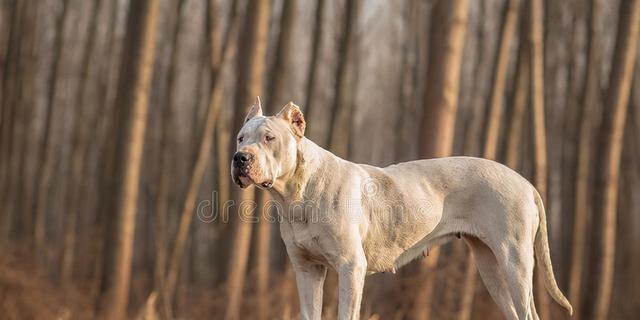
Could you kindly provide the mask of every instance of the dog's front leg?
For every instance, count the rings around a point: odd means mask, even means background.
[[[337,267],[339,275],[339,295],[338,320],[352,320],[359,319],[362,294],[367,266],[367,262],[364,253],[360,247],[354,256],[338,266]]]
[[[323,286],[326,275],[327,268],[322,265],[296,262],[293,258],[292,261],[295,271],[301,312],[301,319],[306,320],[321,320],[323,290]]]

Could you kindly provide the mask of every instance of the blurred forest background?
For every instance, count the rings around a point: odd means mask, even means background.
[[[242,223],[234,211],[225,222],[217,213],[227,199],[267,199],[253,188],[241,193],[230,181],[229,164],[236,133],[251,102],[259,94],[268,113],[275,113],[290,99],[301,106],[307,118],[307,137],[348,160],[384,166],[396,162],[453,154],[488,157],[507,164],[532,181],[546,198],[552,259],[558,283],[574,305],[575,319],[636,319],[640,311],[640,68],[636,63],[640,21],[640,0],[307,0],[0,0],[0,319],[170,318],[189,319],[287,319],[299,317],[295,282],[275,223]],[[362,311],[363,319],[498,319],[502,317],[484,288],[462,242],[456,240],[394,274],[368,276]],[[537,296],[538,311],[544,320],[568,317],[544,293]],[[326,282],[324,318],[335,318],[337,294],[335,274]]]

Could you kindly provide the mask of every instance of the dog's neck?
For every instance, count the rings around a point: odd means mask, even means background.
[[[332,154],[303,136],[298,143],[295,169],[291,172],[283,177],[276,180],[270,190],[273,196],[277,199],[283,202],[288,203],[295,201],[302,200],[305,188],[311,179],[314,179],[315,173],[321,171],[322,167],[326,165],[327,161],[325,161],[327,157],[336,157]]]

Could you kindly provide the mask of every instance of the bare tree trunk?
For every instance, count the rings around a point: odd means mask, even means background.
[[[270,251],[271,222],[267,219],[269,214],[268,202],[271,198],[268,192],[263,190],[256,190],[258,200],[257,204],[258,222],[255,242],[256,246],[256,292],[258,297],[256,319],[267,319],[269,315],[269,306],[270,302],[268,290],[270,274],[270,267],[269,263]],[[279,35],[276,47],[275,59],[274,64],[270,72],[269,88],[267,97],[267,101],[265,110],[267,115],[273,113],[280,105],[284,105],[282,97],[284,90],[283,86],[285,78],[287,65],[291,57],[291,41],[293,33],[296,13],[296,0],[284,0],[281,13]]]
[[[219,199],[217,206],[218,211],[223,221],[229,221],[229,211],[224,209],[224,204],[226,201],[231,199],[231,188],[229,176],[229,168],[224,165],[218,165],[216,169],[216,182]],[[215,132],[216,138],[216,143],[215,147],[216,153],[216,162],[219,164],[225,164],[229,162],[231,157],[230,152],[230,137],[229,128],[227,128],[227,121],[220,116]]]
[[[632,117],[630,122],[632,137],[636,137],[640,136],[640,68],[636,67],[634,79],[634,83],[632,91],[631,108],[630,114]],[[630,148],[632,152],[635,165],[635,169],[633,172],[633,188],[631,194],[635,195],[640,194],[640,141],[637,139],[629,139],[634,140]],[[630,245],[632,253],[640,252],[640,232],[636,232],[640,229],[640,215],[634,214],[636,218],[632,229],[636,230],[633,234],[634,238]],[[640,305],[640,274],[633,272],[634,276],[630,282],[633,288],[635,288],[634,300],[631,302],[636,306]],[[631,270],[640,270],[640,256],[631,253]],[[637,208],[640,208],[640,197],[632,197],[632,205],[638,213]]]
[[[152,75],[155,50],[156,20],[158,15],[159,0],[133,1],[130,7],[127,35],[122,63],[122,70],[116,105],[122,109],[121,118],[125,124],[120,142],[123,152],[115,168],[122,168],[118,195],[118,223],[116,240],[113,282],[109,284],[109,306],[105,311],[106,319],[125,319],[128,300],[136,216],[136,210],[138,197],[140,172],[148,105],[150,80]]]
[[[219,200],[216,206],[222,222],[229,223],[229,210],[225,206],[226,202],[232,199],[231,190],[231,185],[229,175],[229,168],[226,164],[230,163],[231,155],[231,143],[235,144],[235,139],[231,139],[230,125],[225,117],[219,117],[215,132],[216,143],[214,147],[216,157],[215,162],[218,164],[216,170],[216,182]],[[235,28],[239,30],[239,18],[238,1],[234,1],[230,12],[231,16],[229,20],[234,22],[236,26]],[[228,36],[225,41],[230,48],[232,55],[235,54],[238,42],[230,39],[238,40],[235,36],[230,35],[229,29],[224,33]],[[224,271],[227,266],[222,264],[218,268]],[[231,231],[227,235],[231,237]]]
[[[546,146],[544,110],[544,78],[543,74],[544,70],[542,41],[543,31],[543,10],[541,0],[530,0],[530,12],[531,16],[530,20],[531,26],[529,36],[529,40],[531,48],[531,54],[530,56],[532,69],[531,76],[531,95],[533,111],[534,135],[534,150],[536,150],[535,163],[536,171],[535,175],[536,187],[543,197],[546,193],[547,169],[546,156],[547,150]]]
[[[269,92],[268,90],[266,109],[268,115],[278,109],[275,109],[286,103],[282,98],[284,91],[283,85],[285,78],[288,63],[291,58],[291,43],[295,24],[296,10],[296,0],[283,0],[280,25],[279,35],[276,48],[276,55],[273,67],[270,71]]]
[[[95,235],[96,240],[90,250],[95,252],[95,256],[85,258],[85,265],[91,274],[89,298],[95,302],[95,311],[99,311],[104,305],[105,300],[101,299],[108,279],[104,270],[108,267],[107,262],[112,255],[106,254],[105,245],[107,238],[106,233],[112,219],[106,220],[103,218],[116,210],[112,206],[107,206],[111,192],[104,192],[107,188],[107,176],[111,179],[107,172],[111,162],[112,154],[104,151],[110,151],[111,139],[106,138],[110,132],[108,125],[113,117],[108,116],[114,108],[120,70],[118,68],[121,58],[120,50],[122,46],[117,44],[120,37],[116,29],[120,5],[116,2],[104,2],[109,4],[109,16],[105,38],[106,48],[100,56],[102,60],[99,66],[100,79],[97,87],[100,91],[97,98],[99,113],[94,119],[94,123],[92,127],[96,130],[94,138],[99,144],[91,159],[97,163],[91,173],[98,180],[93,188],[83,188],[82,199],[87,198],[86,195],[93,195],[91,206],[87,206],[83,208],[91,208],[97,211],[96,218],[99,226]],[[91,166],[87,165],[85,172],[90,173]],[[102,169],[102,173],[98,175],[98,168]]]
[[[10,109],[8,101],[12,88],[15,84],[11,79],[17,64],[12,63],[17,57],[17,46],[19,39],[17,35],[19,29],[18,25],[19,17],[18,5],[15,1],[8,4],[3,16],[2,27],[7,31],[6,42],[2,42],[2,64],[0,64],[0,74],[1,78],[0,89],[0,176],[0,209],[3,210],[0,214],[0,219],[4,218],[4,206],[7,194],[5,190],[8,173],[8,135]]]
[[[295,288],[295,277],[291,263],[286,262],[284,269],[282,273],[281,292],[280,296],[283,303],[283,307],[281,315],[281,319],[286,320],[291,320],[292,316],[292,304],[294,299],[296,299],[294,294]]]
[[[13,128],[15,124],[14,118],[15,110],[18,108],[15,102],[20,86],[19,80],[20,76],[19,63],[21,56],[20,52],[22,37],[22,26],[27,4],[24,2],[15,2],[13,5],[10,24],[10,32],[7,46],[6,61],[2,76],[2,111],[0,134],[0,179],[0,211],[0,252],[3,252],[7,245],[11,229],[13,214],[13,210],[11,206],[13,190],[11,184],[12,166]]]
[[[460,305],[460,310],[458,314],[458,320],[465,320],[470,319],[472,314],[473,308],[473,302],[476,291],[477,277],[477,269],[472,255],[469,253],[465,272],[464,283],[464,288],[462,294]]]
[[[428,85],[425,95],[425,108],[423,117],[420,144],[420,154],[422,158],[442,157],[448,155],[451,151],[453,143],[453,137],[458,98],[458,94],[460,73],[468,13],[468,0],[457,0],[451,1],[439,0],[433,8],[431,31],[432,48],[429,57],[427,81]]]
[[[0,222],[3,231],[0,235],[0,252],[10,236],[14,240],[26,240],[26,247],[30,247],[31,239],[23,236],[33,234],[31,221],[33,216],[31,208],[26,204],[31,191],[24,188],[29,187],[29,183],[25,182],[27,162],[32,162],[27,154],[28,145],[34,140],[29,138],[29,131],[33,122],[35,100],[34,96],[38,92],[35,86],[35,80],[38,75],[33,57],[38,54],[35,50],[38,37],[37,33],[40,23],[38,18],[41,7],[37,3],[27,2],[20,2],[15,4],[14,8],[16,27],[18,34],[10,51],[14,52],[18,55],[13,56],[15,67],[9,66],[10,73],[4,75],[11,76],[10,81],[16,83],[11,92],[3,92],[2,95],[6,95],[10,98],[1,106],[9,108],[11,116],[7,118],[8,132],[7,172],[5,197],[6,201],[2,203],[6,220]]]
[[[594,128],[593,124],[596,108],[600,101],[599,73],[601,61],[600,52],[601,46],[599,25],[600,7],[600,0],[591,0],[590,4],[589,31],[587,38],[588,43],[586,79],[582,92],[579,130],[577,163],[575,169],[575,194],[574,203],[575,207],[572,252],[571,263],[569,275],[569,298],[574,308],[574,318],[581,319],[581,305],[582,281],[585,259],[587,218],[590,208],[589,185],[590,171],[592,167],[591,157],[592,153],[591,146],[593,142],[592,132]]]
[[[161,132],[161,136],[159,145],[160,151],[160,163],[158,167],[158,173],[159,177],[157,198],[154,216],[155,220],[153,234],[154,232],[155,250],[154,273],[154,291],[160,292],[164,286],[167,262],[167,217],[168,208],[170,204],[170,168],[174,161],[171,150],[174,145],[169,138],[169,134],[174,132],[173,126],[172,113],[169,106],[165,105],[162,111],[161,124],[160,128]],[[169,304],[164,301],[163,302],[166,315],[170,315],[172,312]]]
[[[307,80],[306,94],[305,105],[303,105],[304,111],[307,116],[311,115],[316,84],[317,78],[317,70],[320,63],[320,55],[322,47],[323,24],[326,0],[317,0],[315,10],[315,18],[312,41],[311,57],[309,63],[309,70]]]
[[[519,0],[509,0],[505,7],[499,45],[494,66],[494,70],[489,110],[489,115],[487,119],[484,147],[484,158],[495,160],[497,156],[498,137],[503,107],[503,98],[505,94],[505,87],[507,70],[511,45],[511,40],[515,31],[517,23]]]
[[[38,186],[36,203],[35,207],[34,232],[36,254],[41,255],[44,251],[47,201],[49,193],[47,189],[50,185],[52,170],[53,153],[54,149],[51,147],[53,135],[51,133],[52,118],[55,113],[55,94],[58,81],[58,71],[60,63],[64,39],[63,35],[64,25],[68,11],[68,0],[63,0],[60,14],[57,18],[55,30],[55,39],[53,53],[52,67],[49,80],[49,85],[47,95],[47,103],[45,119],[45,127],[43,133],[42,145],[40,147],[38,159],[43,159],[38,168],[38,171],[35,177],[38,181],[34,184]]]
[[[234,132],[242,126],[245,115],[243,111],[250,105],[250,101],[260,94],[266,53],[270,13],[269,0],[250,0],[247,9],[246,24],[239,40],[241,46],[238,59],[238,75],[235,102],[237,109],[234,115],[233,128]],[[251,215],[250,208],[253,202],[255,190],[251,189],[237,191],[236,201],[237,213],[241,219],[235,223],[235,231],[229,264],[227,291],[228,302],[225,316],[226,320],[238,319],[249,251],[251,232],[251,225],[243,219]]]
[[[432,13],[431,36],[432,49],[429,55],[427,82],[428,87],[425,92],[424,109],[420,141],[420,157],[425,158],[440,157],[449,155],[452,149],[459,90],[462,59],[469,7],[469,2],[465,0],[455,0],[451,1],[441,0],[436,3]],[[434,272],[439,256],[439,247],[435,247],[422,262],[420,278],[424,278],[425,274],[429,274],[414,296],[415,300],[411,315],[411,319],[428,319],[430,315],[433,290],[435,279]]]
[[[198,191],[200,187],[206,166],[209,161],[212,142],[214,134],[215,125],[220,111],[222,100],[222,85],[220,79],[221,70],[229,56],[231,51],[228,44],[231,34],[228,33],[223,49],[220,61],[216,61],[215,45],[212,46],[211,51],[212,87],[210,101],[205,121],[195,162],[182,208],[180,222],[173,249],[170,257],[164,294],[166,299],[165,303],[169,304],[173,301],[180,263],[181,263],[188,234],[189,227],[193,216],[193,211]],[[212,24],[209,29],[210,37],[214,37],[218,30],[213,30],[214,25]],[[234,32],[236,25],[235,18],[230,23],[229,31]]]
[[[540,194],[543,201],[546,201],[547,187],[547,151],[545,126],[544,91],[544,60],[543,56],[544,52],[543,47],[543,5],[542,0],[530,0],[529,6],[530,22],[528,41],[530,42],[531,53],[530,57],[531,61],[531,93],[533,124],[534,159],[535,173],[534,178],[536,188]],[[537,278],[537,300],[539,305],[537,309],[541,319],[550,319],[550,301],[544,285],[542,275]]]
[[[495,160],[497,156],[498,136],[503,107],[503,98],[505,94],[505,87],[507,67],[508,66],[511,41],[517,24],[519,0],[509,0],[505,6],[499,45],[495,59],[493,79],[489,109],[489,113],[486,126],[484,146],[484,158]],[[459,315],[459,320],[465,320],[470,318],[473,305],[473,299],[475,292],[477,278],[475,265],[473,261],[473,257],[469,254],[466,271],[464,288],[462,294],[461,309]]]
[[[154,291],[151,295],[159,293],[164,317],[173,318],[172,296],[167,294],[167,279],[168,259],[167,214],[171,205],[170,198],[170,170],[175,164],[175,158],[171,149],[174,145],[171,140],[174,134],[173,119],[173,104],[178,65],[178,58],[181,47],[179,42],[183,21],[182,17],[185,0],[177,0],[171,4],[175,5],[169,18],[171,26],[169,63],[163,100],[161,109],[162,121],[160,144],[161,151],[159,188],[155,214],[156,222],[155,238],[156,244],[156,249],[154,273],[155,278]]]
[[[359,0],[347,0],[343,33],[340,41],[338,55],[338,62],[336,72],[333,109],[331,120],[331,129],[329,133],[329,145],[332,152],[340,157],[347,157],[349,150],[349,130],[352,118],[353,108],[351,101],[352,89],[350,85],[348,77],[349,73],[349,65],[354,37],[354,30],[357,26],[357,20],[359,8]]]
[[[15,38],[14,30],[14,22],[16,19],[16,1],[4,1],[0,7],[0,27],[3,31],[0,35],[0,61],[3,61],[0,65],[0,133],[4,125],[2,118],[4,114],[3,96],[6,94],[4,90],[5,88],[6,76],[8,75],[7,66],[10,59],[11,45]],[[0,150],[2,150],[2,141],[0,138]]]
[[[530,66],[529,49],[526,41],[521,41],[518,55],[518,64],[515,79],[516,82],[512,99],[513,106],[510,117],[505,153],[505,164],[516,171],[519,167],[520,163],[521,148],[523,132],[523,122],[529,96],[530,78]]]
[[[67,192],[66,207],[67,222],[65,221],[64,243],[62,256],[61,283],[66,285],[71,279],[73,271],[75,256],[75,249],[77,231],[76,229],[80,206],[82,198],[78,198],[82,191],[82,174],[84,162],[87,161],[86,157],[89,146],[86,140],[89,134],[91,120],[88,119],[89,115],[85,104],[86,86],[89,81],[89,71],[91,59],[95,44],[98,16],[100,8],[101,0],[96,0],[93,5],[89,28],[86,37],[81,64],[79,88],[76,93],[75,102],[76,113],[78,116],[74,133],[71,152],[71,180],[70,185],[73,191]]]
[[[596,296],[594,318],[598,320],[608,319],[613,285],[615,256],[618,185],[623,136],[626,118],[633,72],[636,58],[640,25],[640,0],[626,0],[621,3],[616,43],[610,81],[605,104],[610,107],[610,112],[604,112],[600,147],[604,148],[601,154],[600,169],[601,176],[598,182],[598,193],[602,197],[598,208],[603,217],[602,228],[601,259],[598,277],[599,285]]]
[[[412,114],[412,107],[414,107],[414,103],[417,90],[418,75],[422,65],[417,57],[417,51],[420,41],[415,41],[418,33],[421,15],[420,14],[420,5],[419,1],[411,0],[413,1],[405,1],[402,11],[403,27],[402,51],[400,69],[398,76],[397,88],[399,109],[396,113],[396,117],[392,123],[396,132],[394,138],[395,147],[393,151],[395,155],[394,161],[406,161],[407,146],[404,141],[407,123],[407,114]]]

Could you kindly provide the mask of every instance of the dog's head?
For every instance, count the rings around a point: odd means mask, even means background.
[[[303,115],[298,106],[290,101],[276,116],[263,116],[260,101],[258,97],[247,113],[244,123],[237,136],[237,148],[231,162],[231,174],[234,182],[243,189],[253,184],[263,188],[271,188],[275,181],[294,172],[297,160],[297,145],[304,135],[306,124]]]

